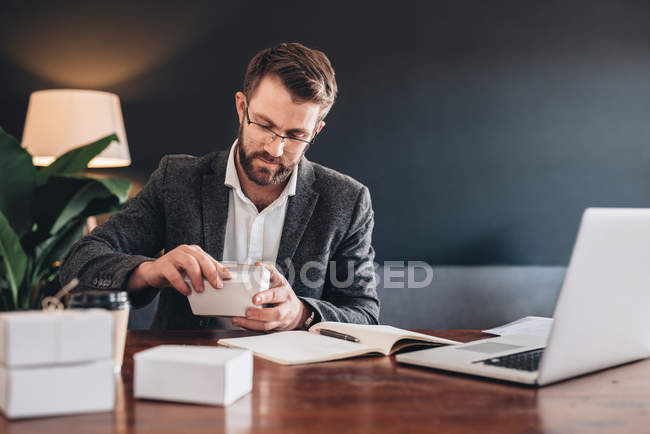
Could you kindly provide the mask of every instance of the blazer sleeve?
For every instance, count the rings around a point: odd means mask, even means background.
[[[154,260],[154,256],[164,248],[164,237],[165,217],[163,195],[168,158],[164,156],[159,166],[140,193],[134,198],[130,200],[122,211],[111,216],[108,221],[94,229],[91,233],[83,237],[73,245],[64,259],[60,271],[60,282],[64,285],[76,276],[80,281],[80,287],[89,289],[124,290],[132,273],[142,262]],[[131,302],[136,307],[145,305],[153,299],[158,291],[153,287],[129,293]]]
[[[364,186],[360,191],[355,205],[350,225],[344,238],[337,248],[331,260],[335,263],[335,280],[329,274],[332,267],[328,267],[322,299],[307,297],[298,297],[316,311],[316,321],[332,321],[363,324],[378,324],[380,303],[377,295],[374,264],[375,253],[371,244],[372,232],[374,224],[374,214],[368,189]]]

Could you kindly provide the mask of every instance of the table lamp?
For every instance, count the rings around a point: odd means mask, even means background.
[[[111,93],[93,90],[58,89],[33,92],[30,97],[21,146],[28,150],[33,157],[34,166],[47,166],[59,156],[72,149],[93,142],[114,132],[118,136],[119,142],[114,141],[101,153],[90,162],[88,167],[93,168],[121,167],[130,165],[131,161],[121,111],[119,97]]]

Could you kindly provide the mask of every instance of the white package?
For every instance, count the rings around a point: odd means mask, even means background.
[[[103,309],[81,310],[5,312],[0,313],[0,363],[8,367],[19,367],[73,363],[110,359],[113,354],[113,314]]]
[[[136,353],[134,357],[134,397],[139,398],[226,406],[248,393],[252,390],[253,370],[253,359],[251,351],[229,349],[220,347],[181,345],[162,345]]]
[[[192,290],[191,294],[188,298],[193,314],[203,316],[224,316],[228,317],[239,316],[245,316],[246,308],[251,307],[260,308],[252,303],[252,298],[255,293],[268,289],[270,284],[270,272],[265,268],[261,266],[234,264],[225,264],[230,273],[232,278],[228,280],[223,280],[224,286],[220,289],[213,288],[209,282],[204,279],[204,286],[205,290],[201,293],[197,293],[188,278],[185,279]]]
[[[109,411],[113,410],[115,403],[115,379],[112,359],[76,364],[52,366],[16,368],[9,368],[0,364],[0,408],[8,419]]]

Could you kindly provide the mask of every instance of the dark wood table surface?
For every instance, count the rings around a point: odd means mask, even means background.
[[[255,359],[253,392],[226,408],[133,399],[133,353],[161,344],[215,345],[218,338],[248,335],[244,330],[186,332],[129,332],[115,412],[12,421],[0,417],[0,433],[87,433],[124,432],[168,433],[231,432],[307,433],[380,432],[506,433],[515,432],[589,433],[650,432],[650,360],[641,361],[549,386],[540,389],[397,364],[393,357],[370,357],[301,366],[282,366],[259,358]],[[423,332],[462,341],[469,341],[489,336],[472,330],[433,330]]]

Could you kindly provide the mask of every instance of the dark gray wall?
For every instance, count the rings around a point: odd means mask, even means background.
[[[246,63],[258,50],[283,41],[299,41],[328,53],[337,72],[341,94],[316,145],[308,153],[309,158],[355,177],[370,186],[376,212],[375,246],[380,260],[424,260],[437,264],[566,264],[584,206],[647,206],[650,199],[650,3],[645,1],[448,1],[350,2],[109,2],[4,2],[0,35],[0,125],[20,138],[30,91],[62,87],[96,88],[120,94],[134,166],[118,173],[146,179],[164,153],[202,154],[229,146],[235,134],[234,92],[239,89]]]

